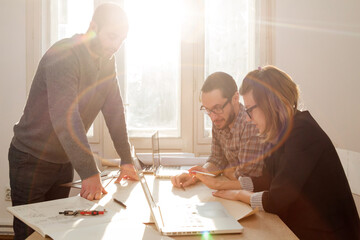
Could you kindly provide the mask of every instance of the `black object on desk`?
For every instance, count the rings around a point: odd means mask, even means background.
[[[127,206],[121,201],[115,198],[113,198],[113,200],[125,208],[127,208]]]

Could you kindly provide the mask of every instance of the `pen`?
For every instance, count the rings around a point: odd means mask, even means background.
[[[190,171],[193,172],[205,175],[215,177],[216,175],[211,173],[203,172],[195,170]]]
[[[113,200],[125,208],[127,208],[127,206],[121,201],[115,198],[113,198]]]

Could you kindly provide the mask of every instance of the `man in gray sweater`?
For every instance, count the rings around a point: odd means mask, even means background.
[[[85,34],[80,34],[57,42],[46,52],[39,64],[22,117],[14,127],[14,136],[10,145],[9,154],[10,183],[12,191],[12,202],[13,206],[68,197],[70,189],[58,186],[64,183],[72,181],[74,168],[82,179],[81,196],[90,200],[98,199],[106,192],[101,183],[99,172],[87,139],[86,134],[98,113],[102,112],[117,152],[121,158],[121,173],[117,181],[126,176],[132,179],[137,179],[131,160],[130,148],[124,114],[124,109],[116,75],[114,54],[121,46],[128,33],[128,24],[126,15],[118,5],[107,3],[99,6],[95,11],[88,30]],[[33,231],[15,217],[14,222],[15,239],[24,239]]]

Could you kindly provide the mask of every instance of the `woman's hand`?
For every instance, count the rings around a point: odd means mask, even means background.
[[[237,178],[235,176],[235,168],[226,168],[225,170],[224,168],[223,175],[231,180],[237,180]]]
[[[211,176],[206,175],[199,172],[211,173],[213,172],[210,172],[205,168],[197,166],[197,167],[190,168],[189,171],[190,175],[194,176],[195,177],[202,182],[208,187],[212,189],[218,190],[231,189],[241,189],[240,183],[236,180],[232,180],[227,178],[219,178]],[[196,171],[200,171],[198,172],[194,172]]]
[[[245,190],[218,190],[220,191],[213,192],[213,196],[222,198],[230,200],[239,200],[245,203],[250,204],[250,200],[251,196],[253,193]]]

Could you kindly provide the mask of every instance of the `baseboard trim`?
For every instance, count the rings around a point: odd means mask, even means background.
[[[0,237],[5,236],[13,236],[14,234],[13,230],[13,226],[11,225],[0,225]]]

